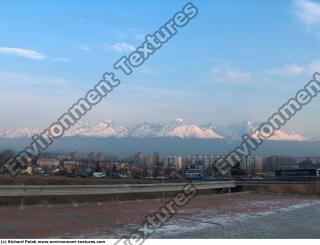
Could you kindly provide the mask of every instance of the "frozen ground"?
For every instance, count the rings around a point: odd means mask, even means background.
[[[220,195],[198,196],[182,209],[167,223],[153,234],[152,238],[320,238],[320,199],[316,197],[265,194],[238,193]],[[151,214],[161,206],[162,202],[158,200],[143,200],[141,201],[133,201],[106,203],[101,205],[97,205],[38,207],[28,207],[23,209],[4,207],[0,209],[0,238],[117,238],[130,233],[141,226],[145,215]]]

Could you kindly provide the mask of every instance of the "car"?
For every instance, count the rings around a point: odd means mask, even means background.
[[[116,179],[127,179],[128,177],[129,176],[119,173],[111,173],[110,177]]]
[[[167,178],[163,176],[160,176],[156,177],[156,181],[157,180],[163,181],[167,179]]]
[[[122,179],[127,179],[129,177],[127,175],[123,174],[119,174],[119,178]]]
[[[70,172],[69,171],[66,175],[66,177],[70,177],[73,178],[77,176],[73,173],[71,172]]]
[[[41,176],[47,177],[51,175],[48,173],[43,173],[42,172]]]
[[[246,177],[242,176],[236,176],[235,179],[237,181],[247,181],[248,179]]]
[[[177,180],[178,178],[178,176],[168,176],[167,179],[170,180]]]
[[[90,176],[86,173],[81,173],[80,176],[82,178],[88,178]]]
[[[143,178],[146,179],[153,180],[155,178],[151,176],[147,176]]]
[[[251,179],[254,180],[262,181],[263,179],[263,178],[259,176],[255,176]]]
[[[134,174],[133,179],[143,179],[144,177],[139,175],[135,175]]]

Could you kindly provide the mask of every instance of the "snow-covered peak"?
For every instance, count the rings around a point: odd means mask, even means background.
[[[181,119],[178,119],[173,122],[163,125],[159,133],[159,136],[162,137],[164,136],[169,137],[191,138],[197,138],[210,139],[219,138],[217,139],[223,138],[223,137],[215,132],[211,129],[198,126],[194,124],[186,123]]]
[[[174,120],[178,123],[183,123],[185,121],[181,118],[176,118],[176,120]]]
[[[137,126],[132,128],[130,132],[130,137],[137,137],[141,138],[146,137],[168,137],[191,138],[215,139],[222,139],[223,137],[215,132],[211,129],[209,129],[193,124],[184,122],[182,119],[179,118],[175,120],[165,124],[147,123],[145,122]]]
[[[310,141],[315,142],[316,142],[320,141],[320,137],[318,136],[311,138]]]
[[[190,138],[213,139],[224,139],[231,142],[240,140],[244,134],[250,134],[258,128],[260,124],[250,121],[245,121],[240,123],[227,126],[216,126],[211,123],[201,125],[185,122],[182,118],[178,118],[165,124],[143,122],[129,129],[111,120],[105,120],[93,126],[88,124],[77,123],[65,132],[65,136],[75,136],[77,135],[99,137],[133,137],[137,138],[156,137],[169,137]],[[35,128],[27,129],[29,128],[17,128],[19,129],[0,130],[0,137],[8,137],[12,138],[17,137],[30,137],[35,134],[38,134],[43,131]],[[302,141],[307,140],[307,138],[296,133],[288,133],[278,129],[268,140],[287,141]]]
[[[6,130],[2,132],[4,136],[9,138],[22,137],[30,137],[34,135],[34,134],[38,134],[40,131],[39,129],[35,128],[18,128],[14,130],[11,129],[7,130]]]
[[[277,132],[276,130],[272,136],[268,138],[269,140],[284,141],[303,141],[307,140],[307,138],[303,136],[293,132],[291,133],[287,133],[283,131],[279,130]]]
[[[224,137],[224,139],[228,140],[229,141],[234,141],[241,140],[243,135],[246,134],[250,135],[259,128],[260,124],[260,123],[253,122],[249,121],[243,121],[243,122],[236,124],[225,126],[216,127],[215,130]],[[296,133],[287,133],[281,130],[279,130],[274,132],[272,136],[268,138],[268,140],[287,141],[302,141],[307,140],[307,138]],[[258,137],[255,135],[253,135],[253,137]]]
[[[227,140],[230,141],[241,140],[241,137],[245,134],[249,134],[254,131],[257,126],[258,128],[258,124],[253,123],[250,121],[244,121],[237,124],[234,124],[226,126],[221,126],[215,127],[215,130],[220,134]]]
[[[136,126],[131,129],[129,134],[130,134],[131,137],[136,137],[140,138],[149,137],[157,137],[159,136],[159,132],[161,128],[161,125],[159,124],[143,122],[143,123]]]
[[[171,130],[167,131],[163,130],[162,132],[162,136],[170,136],[184,138],[193,138],[212,139],[219,139],[223,138],[222,136],[216,133],[212,130],[203,128],[196,125],[188,124],[184,125],[181,125],[176,127]]]
[[[91,128],[92,127],[88,124],[83,124],[80,122],[78,122],[68,130],[65,132],[65,136],[69,136],[82,135],[87,135],[89,132]]]
[[[115,136],[115,137],[120,136],[127,136],[128,134],[128,129],[122,126],[121,126],[113,121],[109,120],[105,120],[92,127],[89,131],[89,135],[92,136],[104,137]]]

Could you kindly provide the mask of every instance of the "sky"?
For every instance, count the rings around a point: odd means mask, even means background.
[[[82,0],[72,1],[0,0],[0,106],[0,128],[4,129],[26,127],[46,128],[99,81],[104,71],[113,72],[121,78],[122,84],[84,117],[83,121],[94,124],[106,119],[111,119],[128,126],[145,121],[162,123],[179,118],[199,124],[209,122],[219,125],[226,125],[248,120],[261,122],[265,120],[310,80],[313,72],[320,70],[320,1],[310,0],[241,0],[192,1],[199,11],[197,16],[184,27],[179,29],[178,33],[130,76],[125,76],[114,70],[112,65],[120,58],[142,44],[146,35],[153,33],[183,8],[187,1],[123,1]],[[315,99],[286,124],[285,129],[309,136],[320,136],[319,97]]]

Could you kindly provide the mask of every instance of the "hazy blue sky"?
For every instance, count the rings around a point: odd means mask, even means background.
[[[144,64],[130,76],[121,76],[122,84],[107,98],[86,116],[84,121],[94,123],[107,119],[113,119],[125,125],[131,125],[142,121],[163,122],[181,117],[188,121],[199,123],[212,122],[218,124],[230,124],[249,119],[255,121],[263,121],[310,79],[313,71],[320,71],[320,2],[305,0],[289,1],[228,0],[198,1],[192,1],[199,8],[198,16],[194,19]],[[0,104],[0,128],[32,127],[45,128],[99,80],[104,71],[113,71],[112,64],[123,55],[128,54],[130,49],[142,43],[144,36],[155,31],[181,9],[187,1],[79,1],[28,1],[0,0]],[[320,136],[319,98],[317,98],[289,123],[286,129],[307,135]]]

